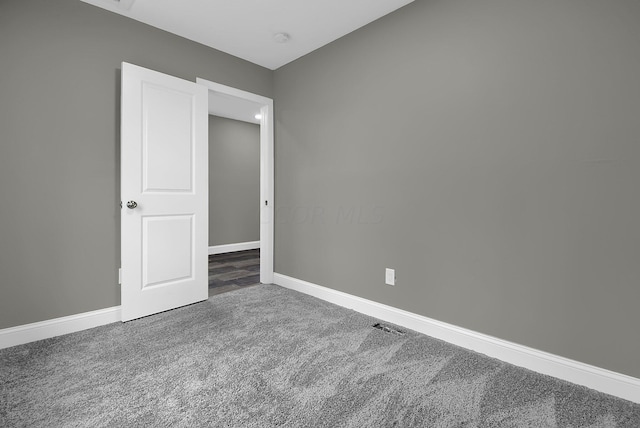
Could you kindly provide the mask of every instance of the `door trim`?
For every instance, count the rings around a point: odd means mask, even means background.
[[[274,207],[274,136],[273,99],[200,78],[196,78],[196,83],[207,87],[209,91],[229,97],[246,101],[259,105],[261,117],[260,122],[260,239],[260,283],[273,284],[274,269],[273,264]]]

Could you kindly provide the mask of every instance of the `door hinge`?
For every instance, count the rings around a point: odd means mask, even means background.
[[[122,270],[120,267],[118,270],[118,284],[121,284],[122,282]]]

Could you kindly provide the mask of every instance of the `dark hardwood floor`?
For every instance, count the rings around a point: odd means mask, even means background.
[[[209,296],[231,291],[250,286],[256,285],[260,283],[260,249],[255,249],[230,253],[218,254],[209,256]]]

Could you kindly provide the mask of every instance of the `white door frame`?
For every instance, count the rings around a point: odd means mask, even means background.
[[[273,99],[203,79],[198,77],[195,82],[206,87],[211,91],[229,97],[247,101],[260,105],[260,202],[260,283],[273,284],[274,267],[273,262],[274,207],[274,136]]]

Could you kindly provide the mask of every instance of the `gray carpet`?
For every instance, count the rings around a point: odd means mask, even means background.
[[[124,324],[118,323],[0,351],[0,427],[190,427],[194,426],[245,427],[640,427],[640,406],[509,365],[410,331],[402,335],[371,327],[377,320],[277,286],[261,285],[215,296],[205,302]]]

